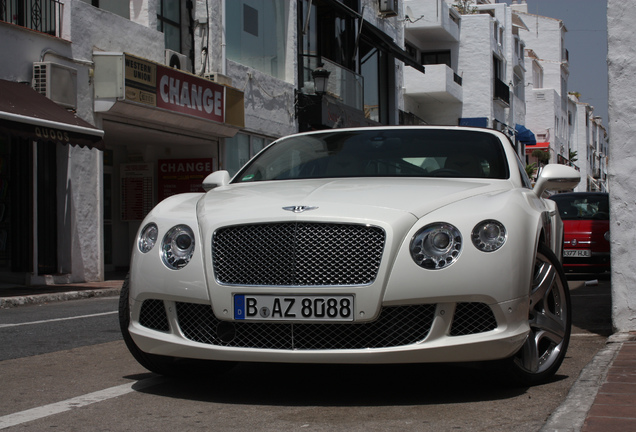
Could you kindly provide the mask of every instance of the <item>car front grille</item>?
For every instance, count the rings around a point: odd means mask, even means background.
[[[212,258],[215,276],[219,284],[261,286],[339,286],[371,284],[377,276],[385,242],[385,231],[379,227],[351,224],[285,222],[281,223],[230,226],[218,229],[213,235]]]
[[[217,319],[209,305],[185,303],[177,303],[177,314],[180,330],[186,338],[196,342],[227,347],[290,350],[320,350],[357,349],[391,347],[413,344],[422,341],[429,333],[435,314],[435,305],[414,305],[383,308],[379,317],[374,321],[366,323],[288,323],[228,322]]]
[[[140,312],[139,324],[150,329],[164,332],[168,332],[170,329],[163,301],[155,299],[144,300],[142,304]]]
[[[483,303],[457,303],[450,333],[451,336],[458,336],[475,334],[493,330],[497,327],[496,319],[490,307]]]

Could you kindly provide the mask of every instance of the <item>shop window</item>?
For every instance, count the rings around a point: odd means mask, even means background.
[[[280,79],[285,79],[285,59],[287,32],[285,16],[287,0],[239,0],[226,3],[226,23],[240,23],[240,25],[228,26],[226,30],[227,58],[233,61],[260,71]]]
[[[164,33],[164,38],[165,48],[180,52],[181,50],[181,21],[180,6],[181,2],[178,0],[160,0],[158,7],[157,22],[157,30],[158,30]]]

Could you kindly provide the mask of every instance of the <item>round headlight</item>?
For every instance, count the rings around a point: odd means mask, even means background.
[[[604,239],[609,242],[610,240],[610,231],[606,231],[604,234]]]
[[[147,253],[153,248],[156,243],[158,236],[158,230],[157,225],[153,223],[148,223],[142,230],[139,237],[138,242],[138,246],[139,250],[143,253]]]
[[[458,229],[454,226],[447,223],[435,223],[426,226],[416,233],[412,239],[410,245],[410,252],[413,259],[419,266],[428,269],[440,269],[449,266],[459,257],[462,246],[462,237]]]
[[[177,225],[169,230],[163,238],[162,247],[162,260],[167,267],[177,270],[186,266],[193,256],[195,245],[194,235],[191,229],[185,225]]]
[[[504,226],[500,222],[493,220],[485,220],[476,225],[473,230],[471,236],[473,244],[481,251],[486,252],[492,252],[497,250],[502,247],[506,240],[507,234]]]

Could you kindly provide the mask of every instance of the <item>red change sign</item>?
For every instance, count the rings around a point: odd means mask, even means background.
[[[160,201],[172,195],[189,192],[203,192],[202,183],[205,177],[213,171],[213,158],[199,158],[195,159],[163,159],[158,161],[158,200]]]
[[[186,74],[176,69],[157,65],[157,91],[156,106],[165,109],[223,123],[225,119],[224,87],[211,81]]]

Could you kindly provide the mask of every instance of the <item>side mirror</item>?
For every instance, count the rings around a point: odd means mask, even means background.
[[[210,174],[204,179],[202,184],[203,188],[206,192],[213,189],[221,186],[225,186],[229,184],[230,178],[228,171],[223,170],[219,170],[214,172]]]
[[[580,180],[580,173],[575,169],[566,165],[556,164],[550,164],[543,167],[535,184],[533,191],[540,198],[546,190],[560,191],[571,190],[579,184]]]

